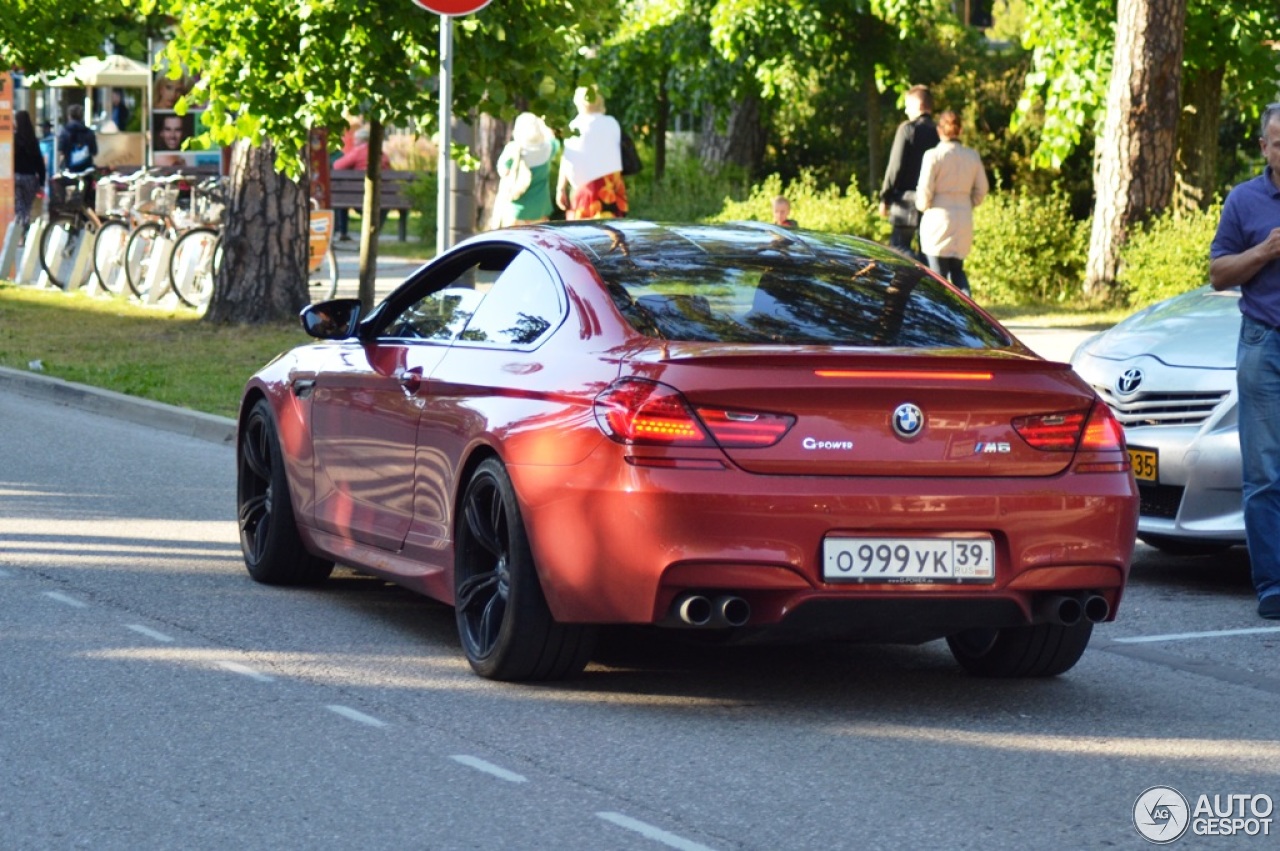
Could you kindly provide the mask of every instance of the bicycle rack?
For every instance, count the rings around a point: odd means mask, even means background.
[[[168,291],[168,276],[171,257],[175,242],[166,235],[160,235],[151,249],[153,261],[147,272],[147,283],[148,287],[145,304],[156,304]]]
[[[9,223],[0,253],[0,279],[6,279],[10,277],[10,273],[13,268],[17,253],[17,237],[19,232],[17,221],[13,220]]]
[[[86,269],[90,272],[91,279],[91,266],[94,244],[94,239],[88,237],[87,232],[77,244],[75,255],[70,259],[71,275],[58,275],[71,283],[68,289],[76,289],[81,285],[77,282],[86,281]],[[61,229],[56,235],[58,242],[54,244],[55,251],[61,254],[63,234]],[[54,285],[48,280],[48,276],[41,272],[41,284]],[[65,272],[69,260],[64,259],[59,272]]]
[[[39,247],[45,224],[45,219],[37,218],[32,220],[29,226],[25,245],[18,266],[15,281],[20,284],[27,284],[32,285],[42,283],[43,273],[39,257]]]

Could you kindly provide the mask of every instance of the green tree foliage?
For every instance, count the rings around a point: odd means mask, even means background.
[[[274,166],[290,178],[304,175],[311,129],[345,130],[349,114],[361,115],[368,121],[371,171],[366,186],[360,268],[360,295],[371,303],[377,247],[378,164],[384,125],[425,128],[438,124],[441,17],[404,0],[136,0],[145,12],[167,12],[175,19],[174,35],[165,48],[171,74],[192,73],[200,80],[175,108],[180,112],[199,102],[205,104],[203,142],[226,146],[245,144],[274,151]],[[519,105],[551,116],[564,115],[571,100],[568,56],[574,56],[595,34],[583,25],[606,26],[613,17],[612,0],[510,0],[453,22],[452,114],[465,117],[475,111],[511,117]],[[232,287],[240,286],[256,293],[280,285],[303,298],[306,283],[287,273],[279,283],[265,280],[276,264],[257,263],[255,278],[247,277],[252,270],[223,267],[208,316],[223,321],[253,321],[251,299],[239,299],[240,308],[222,310],[221,299],[233,299]],[[229,216],[236,217],[238,202],[256,203],[257,195],[243,189],[250,183],[276,186],[252,155],[238,159],[252,175],[233,174]],[[305,218],[305,206],[296,216],[247,210],[265,224],[260,233],[245,235],[277,246],[273,228],[292,229]]]
[[[1022,43],[1032,51],[1032,71],[1026,76],[1026,86],[1014,124],[1040,118],[1042,126],[1035,156],[1038,165],[1057,169],[1077,145],[1081,145],[1102,122],[1113,49],[1116,0],[1026,0],[1028,20]],[[1276,59],[1269,45],[1280,39],[1280,20],[1274,0],[1187,0],[1183,54],[1185,68],[1197,70],[1226,69],[1227,110],[1254,119],[1275,94]]]
[[[138,0],[167,10],[178,23],[167,51],[175,69],[184,67],[201,78],[189,101],[207,101],[210,141],[226,145],[242,138],[257,143],[270,138],[277,149],[279,167],[294,175],[302,170],[309,129],[345,130],[347,114],[357,114],[386,125],[429,127],[437,123],[440,17],[404,0],[172,0]],[[593,35],[582,22],[607,23],[613,14],[609,0],[510,0],[454,22],[453,113],[464,117],[473,110],[512,117],[518,102],[539,113],[562,117],[568,111],[572,92],[565,57],[574,56]]]
[[[733,97],[737,67],[710,50],[710,15],[716,0],[642,0],[623,5],[619,30],[607,40],[599,56],[599,82],[608,99],[609,111],[630,128],[642,128],[654,152],[654,175],[660,180],[665,176],[667,161],[666,136],[676,114],[696,112],[704,103],[726,103]]]
[[[138,18],[129,0],[96,0],[90,3],[79,0],[6,0],[0,15],[0,67],[21,69],[30,75],[40,73],[54,74],[67,70],[73,62],[87,56],[97,56],[103,53],[104,34],[110,34],[117,51],[132,56],[145,56],[146,22]]]

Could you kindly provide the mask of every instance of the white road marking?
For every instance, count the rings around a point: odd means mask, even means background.
[[[465,755],[454,755],[449,758],[459,763],[476,769],[505,781],[519,783],[527,782],[527,778],[519,774],[507,770],[476,757]]]
[[[597,816],[616,825],[640,834],[644,837],[682,851],[713,851],[708,847],[660,829],[656,827],[616,812],[596,812]]]
[[[173,643],[175,639],[165,634],[149,628],[140,624],[128,624],[126,628],[163,643]]]
[[[82,601],[57,591],[44,592],[44,595],[56,601],[78,608],[87,608],[88,604]]]
[[[338,705],[328,705],[326,708],[339,715],[362,724],[375,727],[385,727],[386,723],[378,719],[346,706]]]
[[[224,669],[239,674],[246,676],[259,682],[273,682],[274,678],[271,676],[258,671],[248,666],[232,661],[219,661],[217,664]],[[377,719],[368,719],[372,721]]]
[[[1149,643],[1198,639],[1205,638],[1227,637],[1264,634],[1280,633],[1280,627],[1259,627],[1230,630],[1219,630],[1158,635],[1110,639],[1113,643],[1125,644]]]

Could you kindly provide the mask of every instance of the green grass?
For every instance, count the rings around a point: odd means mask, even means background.
[[[297,323],[276,327],[228,327],[205,324],[189,309],[157,309],[134,304],[123,300],[0,284],[0,365],[25,370],[36,360],[46,375],[221,416],[234,417],[243,385],[250,375],[274,356],[309,339]]]

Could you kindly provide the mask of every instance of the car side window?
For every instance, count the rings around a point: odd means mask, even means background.
[[[476,289],[458,286],[450,286],[430,293],[410,305],[389,323],[383,336],[398,338],[421,339],[446,342],[454,339],[485,296]]]
[[[502,272],[480,304],[474,310],[458,338],[462,341],[526,347],[534,345],[549,331],[560,324],[565,312],[565,305],[558,285],[544,266],[532,253],[525,251],[516,256]]]

